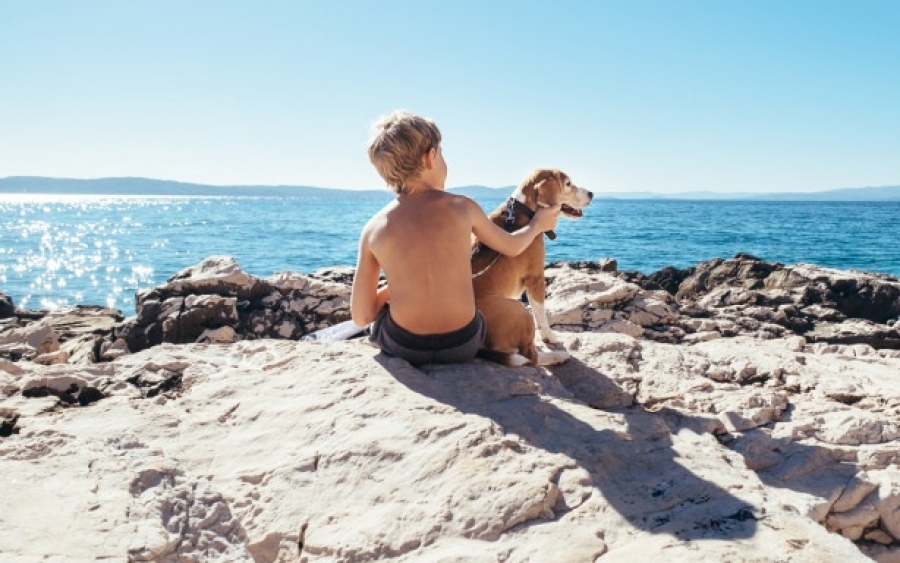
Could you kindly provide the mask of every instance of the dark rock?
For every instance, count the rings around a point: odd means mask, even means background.
[[[308,333],[349,319],[350,283],[336,283],[332,279],[352,280],[352,270],[345,267],[319,270],[318,278],[282,271],[264,281],[242,271],[232,258],[214,256],[173,276],[165,285],[137,294],[136,317],[129,318],[115,331],[114,338],[121,338],[132,353],[162,343],[190,343],[203,339],[205,334],[224,327],[232,329],[236,339],[276,338],[296,339]]]
[[[848,317],[868,319],[875,322],[884,323],[900,314],[900,286],[889,284],[877,279],[841,279],[834,282],[829,289],[829,296],[834,302],[838,310]]]
[[[605,258],[600,260],[598,264],[601,271],[606,272],[616,272],[618,268],[617,261],[613,258]]]
[[[60,401],[59,405],[70,406],[78,405],[83,407],[91,404],[107,396],[96,388],[90,387],[80,387],[75,384],[71,384],[67,389],[62,390],[49,386],[31,387],[22,391],[22,396],[30,398],[35,398],[51,396],[56,396]]]
[[[567,271],[574,270],[589,274],[610,274],[653,294],[634,295],[635,288],[624,303],[611,306],[618,321],[633,321],[636,331],[644,326],[646,337],[677,344],[690,333],[696,342],[717,334],[727,337],[741,334],[769,338],[791,333],[805,336],[809,342],[840,344],[866,343],[876,348],[900,348],[900,335],[893,321],[900,316],[900,280],[891,276],[828,269],[802,264],[789,266],[765,262],[745,253],[729,259],[714,259],[686,269],[667,267],[648,275],[632,271],[614,271],[615,260],[556,262],[546,267],[548,287]],[[211,257],[171,277],[164,285],[137,294],[136,315],[123,320],[119,310],[80,306],[66,311],[17,312],[3,323],[12,328],[25,326],[35,319],[44,319],[59,335],[59,342],[72,361],[97,361],[106,360],[163,343],[181,343],[266,338],[298,339],[306,334],[350,319],[349,300],[353,271],[350,267],[323,268],[309,276],[283,271],[264,281],[242,271],[231,257]],[[22,354],[13,342],[5,356],[15,360]]]
[[[147,370],[127,379],[127,382],[137,387],[143,398],[152,398],[159,395],[163,395],[170,398],[178,396],[182,392],[183,374],[180,372],[164,369],[156,371]]]
[[[668,266],[648,276],[648,280],[669,293],[673,295],[677,294],[680,287],[683,282],[694,273],[695,268],[690,268],[681,270],[670,266]]]
[[[614,270],[609,270],[611,261],[617,269],[617,263],[614,259],[606,258],[599,261],[555,261],[548,263],[546,267],[549,268],[559,267],[565,265],[578,270],[590,273],[616,271]]]
[[[799,295],[798,305],[803,306],[818,304],[834,309],[849,318],[861,318],[882,324],[900,315],[900,280],[890,276],[862,272],[834,270],[807,265],[798,265],[786,268],[766,281],[767,287],[788,289]]]
[[[18,434],[20,429],[17,425],[17,423],[20,417],[17,413],[8,418],[0,419],[0,438],[10,437],[13,434]]]
[[[266,281],[247,274],[240,269],[233,257],[223,256],[211,256],[198,264],[187,268],[175,274],[162,286],[139,292],[135,303],[147,300],[159,300],[161,296],[172,295],[184,296],[191,295],[217,295],[225,297],[235,297],[241,299],[258,299],[269,293],[271,289]]]
[[[206,296],[191,296],[185,299],[183,307],[177,318],[177,322],[173,323],[176,327],[176,334],[172,336],[179,342],[195,342],[205,330],[214,329],[224,326],[236,326],[239,321],[236,306],[236,299],[232,297],[223,297],[216,295],[208,295]]]
[[[48,311],[43,318],[59,333],[61,342],[87,334],[99,335],[108,334],[124,319],[121,312],[117,309],[95,306],[79,305],[71,308]]]
[[[19,308],[15,308],[15,316],[18,320],[23,321],[29,321],[40,320],[46,315],[47,311],[41,310],[32,310]]]
[[[676,295],[677,299],[696,299],[721,286],[725,286],[749,290],[757,290],[764,287],[764,280],[773,272],[784,268],[780,263],[769,264],[747,254],[738,254],[731,260],[716,259],[698,264],[680,285]]]
[[[103,338],[108,337],[123,319],[120,310],[104,307],[79,305],[62,309],[34,311],[17,309],[14,317],[5,320],[6,328],[16,329],[21,335],[36,328],[38,321],[52,332],[57,345],[39,352],[55,351],[62,348],[59,358],[68,358],[69,363],[92,363],[99,360],[95,352]],[[19,350],[13,345],[7,345],[0,354],[17,360],[21,358],[32,359],[36,357],[33,353]],[[66,361],[57,359],[53,362]]]
[[[696,318],[704,316],[703,311],[709,311],[713,317],[733,316],[737,326],[747,333],[763,331],[778,335],[777,326],[807,337],[810,341],[843,344],[865,343],[877,348],[896,348],[900,339],[897,330],[888,324],[900,314],[900,280],[887,275],[835,270],[803,264],[788,266],[777,263],[767,263],[752,255],[739,254],[730,259],[716,259],[701,263],[689,270],[666,268],[643,278],[632,276],[632,281],[645,289],[660,287],[676,295],[683,315]],[[852,323],[855,319],[870,323]]]
[[[13,303],[12,298],[3,293],[0,293],[0,319],[12,318],[15,314],[15,307]]]
[[[814,327],[814,323],[809,317],[804,314],[794,305],[783,305],[778,307],[772,319],[774,323],[789,329],[795,333],[800,334],[804,333]]]
[[[615,273],[616,277],[630,283],[634,284],[647,291],[668,291],[668,289],[659,284],[654,274],[647,275],[637,271],[629,270],[619,271]],[[674,295],[674,292],[669,292],[673,295]],[[677,285],[675,289],[677,290]]]
[[[803,334],[810,343],[821,342],[846,345],[859,344],[865,344],[877,349],[900,349],[900,332],[891,327],[862,319],[853,319],[840,323],[834,323],[824,322],[816,324],[813,329]]]
[[[310,278],[333,283],[351,285],[355,276],[355,268],[348,266],[338,266],[332,267],[322,268],[315,270],[309,274]]]
[[[119,327],[114,332],[114,337],[123,339],[130,351],[135,352],[157,345],[163,342],[162,337],[161,325],[157,323],[142,325],[137,317],[133,317],[128,319]]]
[[[653,291],[662,290],[663,288],[656,283],[651,281],[649,276],[640,272],[632,270],[616,271],[616,277],[625,281],[636,285],[647,291]]]

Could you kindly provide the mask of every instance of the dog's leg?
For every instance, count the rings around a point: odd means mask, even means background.
[[[538,355],[534,342],[535,328],[532,315],[519,300],[496,296],[491,296],[476,300],[476,306],[485,319],[487,331],[483,349],[478,352],[480,357],[508,366],[519,366],[537,363]]]
[[[534,318],[542,339],[545,343],[552,344],[556,344],[560,342],[559,338],[551,328],[547,317],[543,302],[532,301],[530,295],[529,297],[532,311]]]
[[[509,362],[507,365],[514,367],[518,367],[526,365],[530,363],[529,359],[517,353],[509,355]]]
[[[570,356],[568,352],[564,350],[556,350],[550,352],[538,351],[538,365],[542,366],[559,364],[565,362]]]
[[[541,334],[541,339],[548,344],[559,344],[559,338],[550,326],[550,322],[547,318],[547,311],[544,307],[544,295],[545,287],[543,277],[539,283],[533,284],[538,287],[526,287],[525,292],[528,296],[528,304],[531,305],[531,313],[534,317],[534,323]]]
[[[535,322],[543,341],[548,344],[557,344],[561,341],[551,329],[544,305],[546,290],[546,283],[541,270],[541,275],[526,279],[524,283],[525,289]]]
[[[478,357],[507,366],[518,367],[532,363],[528,358],[518,353],[518,351],[509,351],[511,352],[487,349],[481,349],[478,353]]]

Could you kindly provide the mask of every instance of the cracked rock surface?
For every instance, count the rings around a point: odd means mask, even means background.
[[[574,358],[550,372],[534,368],[507,368],[485,362],[419,368],[382,355],[360,341],[322,344],[266,339],[229,344],[164,345],[122,357],[91,373],[76,365],[15,364],[21,373],[1,372],[13,382],[41,378],[89,381],[104,397],[85,406],[63,405],[57,396],[7,396],[0,407],[7,420],[16,415],[16,432],[1,439],[0,540],[7,560],[258,561],[477,560],[548,561],[641,560],[665,550],[674,560],[733,561],[849,561],[896,555],[900,530],[900,475],[897,470],[900,360],[793,349],[783,340],[716,340],[685,348],[619,334],[561,333]],[[743,384],[708,377],[715,365],[769,372],[784,365],[784,375]],[[151,396],[140,381],[178,380]]]
[[[674,296],[690,274],[669,272],[657,282],[560,265],[549,269],[550,293],[546,304],[570,360],[550,369],[510,368],[479,360],[457,365],[415,367],[381,354],[360,340],[325,344],[218,330],[219,337],[186,344],[163,343],[131,354],[127,345],[115,347],[108,314],[81,324],[68,313],[7,323],[0,357],[0,544],[4,561],[900,561],[900,353],[889,347],[891,337],[865,343],[822,342],[816,324],[855,321],[847,305],[792,302],[798,312],[769,318],[770,305],[761,297],[700,302],[716,288],[735,283],[742,291],[769,291],[755,282],[732,282],[709,274],[689,298]],[[212,301],[207,296],[234,300],[241,326],[240,301],[267,298],[272,292],[218,260],[168,283],[198,282],[195,294],[178,289],[203,311]],[[284,274],[284,287],[298,287],[287,302],[315,298],[327,317],[340,302],[308,288],[347,284],[346,274],[329,281]],[[767,278],[783,270],[736,257],[732,275]],[[48,361],[46,355],[77,341],[68,360]],[[890,290],[872,284],[878,300]]]

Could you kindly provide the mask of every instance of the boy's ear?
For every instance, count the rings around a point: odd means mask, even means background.
[[[432,156],[432,151],[435,149],[429,149],[422,157],[422,164],[424,168],[429,170],[432,168],[434,159]]]

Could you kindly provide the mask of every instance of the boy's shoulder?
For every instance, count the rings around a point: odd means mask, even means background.
[[[463,205],[476,204],[473,200],[466,196],[462,194],[455,193],[442,190],[441,195],[442,201],[450,204]]]
[[[371,216],[367,221],[363,228],[363,233],[370,231],[383,225],[387,220],[388,216],[392,210],[396,209],[398,205],[398,201],[395,199],[389,202]]]
[[[444,191],[446,190],[433,190],[433,192],[418,196],[405,198],[399,197],[393,200],[381,210],[384,212],[401,207],[405,208],[436,204],[444,205],[457,204],[463,204],[465,205],[475,202],[465,195]],[[426,195],[428,197],[420,197]]]

